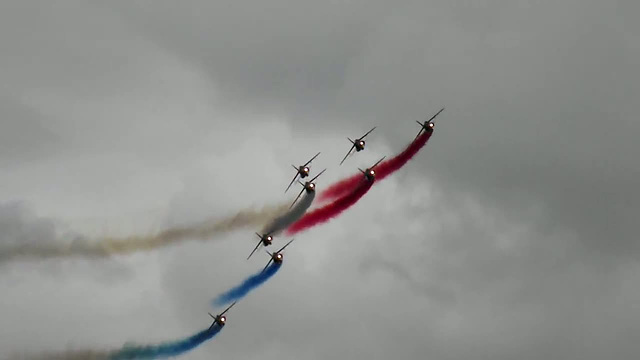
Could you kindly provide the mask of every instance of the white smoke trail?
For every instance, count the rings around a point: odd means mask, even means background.
[[[69,243],[63,243],[53,235],[47,236],[46,242],[32,242],[0,246],[0,263],[22,258],[30,258],[41,259],[71,257],[100,258],[151,250],[194,239],[208,240],[216,235],[238,229],[248,227],[261,226],[278,216],[287,210],[287,204],[276,206],[268,206],[258,210],[245,210],[223,219],[212,219],[192,226],[170,228],[156,234],[132,236],[119,238],[108,237],[93,239],[82,237],[77,237]],[[30,232],[16,236],[21,241],[29,241]],[[3,222],[0,220],[0,237],[3,237]],[[46,234],[54,233],[47,228]]]
[[[261,234],[269,234],[273,236],[277,235],[287,228],[292,224],[302,217],[311,205],[317,193],[314,191],[310,193],[305,192],[301,200],[297,203],[288,211],[280,216],[276,217],[263,228]]]

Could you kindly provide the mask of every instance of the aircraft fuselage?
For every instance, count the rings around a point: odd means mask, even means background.
[[[304,166],[300,166],[298,170],[299,173],[301,178],[305,178],[305,177],[309,176],[309,172],[310,170],[309,168]]]
[[[370,169],[367,169],[365,172],[365,176],[367,180],[371,182],[375,181],[375,171]]]

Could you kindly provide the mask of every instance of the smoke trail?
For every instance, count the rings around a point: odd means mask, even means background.
[[[180,355],[192,350],[206,341],[212,338],[219,333],[222,327],[216,325],[186,338],[157,345],[141,345],[125,344],[120,350],[106,351],[81,350],[58,353],[52,353],[29,356],[13,357],[12,359],[34,360],[39,359],[46,360],[85,360],[89,359],[98,360],[115,360],[138,359],[153,359],[166,358]]]
[[[407,146],[403,151],[394,157],[384,161],[375,167],[376,175],[376,181],[380,181],[389,175],[400,169],[404,165],[419,152],[419,151],[427,142],[432,134],[428,132],[424,132]],[[356,186],[362,177],[361,172],[332,185],[320,194],[320,200],[325,201],[337,198],[343,196]]]
[[[222,306],[244,297],[252,290],[261,285],[274,275],[280,268],[282,264],[273,262],[267,269],[251,276],[245,280],[239,285],[216,297],[212,302],[212,306]]]
[[[31,243],[0,246],[0,262],[23,258],[37,258],[41,259],[69,257],[100,258],[135,253],[133,252],[147,251],[193,239],[209,239],[216,235],[245,227],[260,226],[270,221],[287,210],[288,204],[276,206],[268,206],[258,210],[243,210],[232,216],[219,220],[210,220],[189,226],[171,228],[155,234],[133,236],[121,238],[111,238],[91,239],[84,237],[78,237],[69,243],[61,243],[51,231],[49,238],[45,239],[49,243]],[[13,236],[22,241],[31,233],[27,231]],[[25,221],[23,225],[30,226]],[[0,233],[0,237],[6,235]]]
[[[206,341],[214,337],[222,328],[216,325],[208,329],[199,332],[187,338],[157,345],[143,345],[139,346],[128,343],[124,345],[121,349],[109,351],[89,350],[79,350],[55,353],[47,353],[35,355],[14,355],[9,359],[18,360],[101,360],[149,359],[165,358],[180,355],[192,350]]]
[[[109,356],[109,360],[142,359],[152,359],[165,358],[180,355],[189,351],[195,348],[206,341],[212,338],[219,333],[222,327],[215,325],[214,326],[202,331],[187,338],[180,340],[157,345],[143,346],[126,346],[122,349],[113,353]]]
[[[291,235],[314,226],[328,221],[332,218],[335,217],[353,205],[369,191],[373,183],[365,180],[363,175],[359,175],[360,179],[360,183],[355,186],[350,192],[334,201],[322,207],[313,210],[307,213],[299,220],[289,227],[286,231],[287,235]]]
[[[109,352],[105,351],[83,350],[75,350],[77,351],[72,351],[56,353],[48,353],[35,355],[23,354],[11,354],[8,360],[109,360]]]
[[[305,192],[302,199],[289,211],[279,217],[276,218],[268,224],[262,229],[262,234],[269,234],[273,236],[277,235],[302,217],[312,204],[316,194],[316,191],[309,193]]]

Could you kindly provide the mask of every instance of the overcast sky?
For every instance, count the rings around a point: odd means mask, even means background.
[[[318,189],[403,148],[420,130],[416,123],[445,106],[429,144],[403,170],[375,186],[360,202],[336,220],[300,234],[287,251],[281,272],[231,310],[227,326],[218,337],[184,357],[190,359],[526,359],[637,359],[640,349],[640,248],[636,224],[640,214],[640,148],[640,70],[640,4],[636,1],[563,0],[367,1],[122,1],[102,2],[14,0],[0,3],[0,241],[4,244],[26,241],[52,241],[67,230],[92,236],[136,233],[230,214],[235,210],[292,200],[294,193],[282,194],[293,173],[290,164],[300,164],[322,150],[311,171],[329,168],[318,182]],[[268,258],[263,254],[246,261],[257,229],[247,229],[216,239],[106,260],[19,261],[0,265],[0,358],[12,352],[118,347],[126,342],[155,343],[188,335],[209,326],[209,300],[264,266]],[[374,127],[365,150],[338,166],[352,139]]]

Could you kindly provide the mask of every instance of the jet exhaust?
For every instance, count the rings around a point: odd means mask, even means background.
[[[353,205],[369,191],[373,183],[365,180],[361,173],[358,180],[351,189],[351,191],[338,198],[332,202],[322,207],[313,210],[307,213],[301,218],[290,226],[286,231],[286,235],[292,235],[317,225],[324,223],[337,216]]]
[[[52,234],[49,239],[42,239],[47,243],[26,243],[0,246],[0,263],[18,259],[42,259],[75,257],[80,258],[104,258],[116,255],[122,255],[151,250],[195,239],[209,240],[220,234],[243,228],[260,226],[273,220],[287,210],[288,204],[269,206],[256,210],[242,210],[231,216],[221,219],[212,219],[188,226],[170,228],[155,234],[130,236],[118,238],[106,237],[95,239],[80,236],[70,242],[66,242]]]
[[[411,159],[412,159],[427,142],[431,136],[431,132],[425,132],[413,141],[400,153],[394,157],[382,162],[375,167],[376,177],[376,181],[380,181],[401,168]],[[359,172],[328,187],[321,193],[319,199],[323,202],[338,198],[343,196],[353,189],[359,183],[363,176],[362,173]]]
[[[278,272],[282,264],[274,262],[270,265],[265,270],[255,274],[246,279],[239,285],[217,296],[212,302],[212,306],[222,306],[245,297],[250,292],[264,283]]]
[[[311,206],[316,195],[316,191],[310,192],[312,193],[305,192],[301,200],[292,208],[281,216],[277,217],[270,222],[262,229],[261,234],[268,234],[275,236],[279,234],[288,227],[300,219]]]
[[[88,359],[99,360],[117,360],[140,359],[155,359],[172,357],[184,354],[194,349],[206,341],[210,340],[219,333],[222,327],[215,325],[214,326],[183,339],[167,342],[156,345],[138,345],[127,343],[120,349],[110,351],[90,350],[73,350],[65,352],[53,353],[44,353],[32,356],[24,355],[14,357],[11,359],[34,360],[84,360]]]

